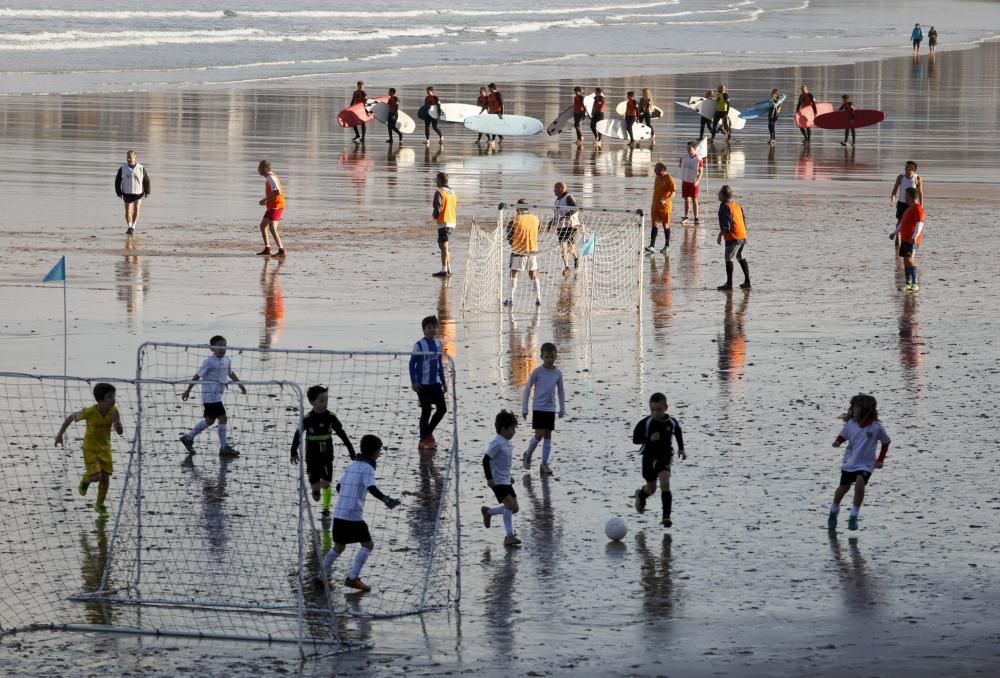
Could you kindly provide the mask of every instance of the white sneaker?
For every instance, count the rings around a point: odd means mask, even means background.
[[[647,246],[644,248],[644,252],[647,253],[652,253],[655,251],[653,247],[651,246]]]
[[[670,253],[670,249],[667,245],[660,250],[661,253],[669,255],[668,254]]]

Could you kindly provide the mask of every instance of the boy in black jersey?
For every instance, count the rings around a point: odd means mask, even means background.
[[[678,421],[667,414],[668,404],[664,394],[657,392],[651,396],[649,405],[651,414],[636,425],[633,432],[633,443],[641,445],[642,463],[642,474],[646,484],[634,492],[635,506],[638,513],[645,513],[647,498],[653,495],[659,480],[663,512],[662,524],[666,527],[672,527],[671,515],[672,497],[670,486],[670,472],[673,458],[672,437],[676,438],[678,446],[677,453],[681,460],[686,459],[681,428]]]
[[[306,469],[314,500],[319,501],[322,493],[322,512],[324,516],[330,513],[332,494],[333,456],[332,433],[336,433],[346,448],[351,459],[355,458],[355,451],[340,422],[336,415],[328,410],[328,389],[319,384],[308,388],[307,397],[313,409],[304,415],[302,429],[305,433]],[[293,465],[299,462],[300,431],[296,430],[292,443],[290,460]]]

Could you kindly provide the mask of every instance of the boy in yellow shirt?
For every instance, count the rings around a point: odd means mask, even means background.
[[[85,472],[78,489],[81,496],[85,496],[90,483],[97,482],[99,487],[95,510],[101,520],[107,519],[109,515],[105,504],[111,476],[113,471],[111,440],[111,432],[112,426],[119,435],[125,434],[119,412],[115,402],[116,390],[113,385],[106,383],[97,383],[93,392],[96,404],[69,415],[64,421],[55,438],[55,445],[62,446],[64,433],[74,421],[86,421],[86,427],[82,446],[85,468]]]

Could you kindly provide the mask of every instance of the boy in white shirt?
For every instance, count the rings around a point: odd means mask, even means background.
[[[496,437],[490,444],[482,460],[487,483],[500,503],[492,507],[481,506],[484,527],[490,528],[493,515],[502,515],[506,534],[503,544],[507,546],[517,546],[521,544],[521,540],[517,538],[513,530],[512,517],[519,509],[516,495],[512,486],[512,480],[510,471],[513,453],[513,448],[510,441],[516,432],[517,422],[516,415],[503,409],[495,418]]]
[[[530,469],[532,455],[540,441],[543,445],[540,473],[546,475],[553,474],[548,464],[551,452],[551,435],[554,430],[556,415],[560,418],[565,417],[565,397],[562,373],[554,364],[557,357],[557,347],[552,343],[546,342],[541,347],[542,365],[533,370],[523,392],[522,401],[522,418],[527,419],[529,397],[534,387],[534,400],[532,414],[532,425],[534,435],[522,457],[523,469]],[[556,405],[556,392],[558,392],[558,412]]]
[[[853,485],[854,488],[853,503],[848,521],[848,530],[858,530],[858,516],[864,497],[866,486],[873,470],[882,468],[891,440],[878,418],[876,399],[870,395],[858,394],[851,399],[849,411],[843,418],[845,423],[833,444],[835,448],[847,441],[847,446],[844,455],[839,486],[836,490],[828,519],[828,529],[836,530],[841,501]],[[881,443],[881,449],[877,458],[875,452],[878,443]]]
[[[232,371],[230,358],[225,357],[227,342],[223,336],[218,335],[211,337],[212,354],[202,364],[192,378],[192,382],[202,380],[202,395],[204,418],[195,425],[189,433],[181,436],[180,441],[190,455],[195,453],[193,443],[196,436],[217,421],[220,445],[219,456],[237,457],[240,453],[228,444],[228,418],[222,399],[227,381],[239,382],[237,375]],[[190,383],[181,396],[182,400],[187,401],[194,384]],[[244,395],[247,391],[243,384],[237,384]]]
[[[364,435],[360,442],[361,454],[345,470],[337,486],[338,497],[334,510],[332,533],[333,548],[327,552],[315,581],[321,584],[338,556],[345,550],[347,544],[362,543],[356,555],[351,570],[344,582],[344,586],[364,592],[371,590],[360,578],[360,573],[374,546],[370,531],[364,519],[364,507],[366,495],[370,494],[384,503],[391,510],[400,504],[399,500],[384,495],[376,485],[375,470],[377,460],[381,455],[382,441],[374,435]]]
[[[680,159],[679,164],[682,183],[682,195],[684,202],[684,215],[681,223],[687,223],[689,214],[693,208],[694,224],[700,224],[698,199],[700,183],[704,170],[704,163],[697,153],[697,142],[692,141],[687,144],[687,154]]]

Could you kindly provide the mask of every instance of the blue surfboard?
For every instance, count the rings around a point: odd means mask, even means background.
[[[752,106],[740,113],[739,117],[747,120],[756,118],[763,115],[767,115],[772,106],[770,99],[757,102]],[[779,98],[777,105],[779,106],[786,100],[786,95],[782,94]]]

